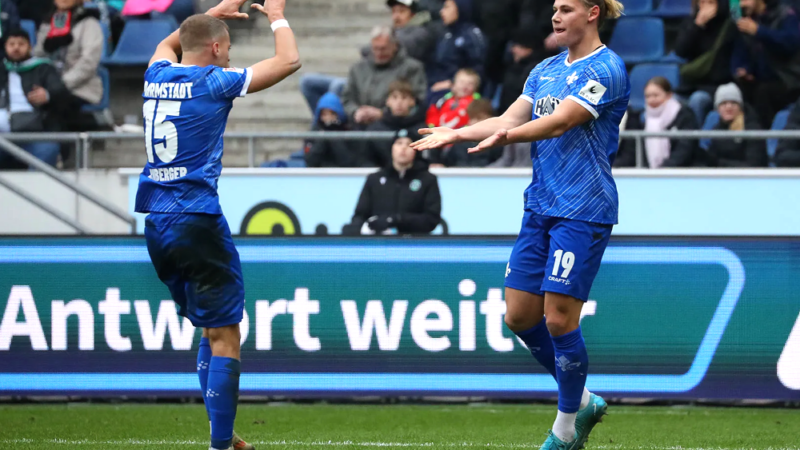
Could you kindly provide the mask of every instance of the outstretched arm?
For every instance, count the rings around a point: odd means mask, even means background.
[[[419,130],[420,134],[428,136],[412,144],[412,148],[418,151],[440,148],[450,144],[461,142],[482,141],[493,135],[499,130],[511,129],[530,121],[532,112],[532,104],[525,99],[517,99],[502,116],[485,120],[474,125],[457,130],[443,127]]]
[[[182,52],[179,37],[179,30],[176,30],[162,41],[157,47],[155,52],[148,65],[151,65],[157,61],[165,59],[174,62],[178,62],[178,57]],[[247,0],[222,0],[218,5],[210,9],[206,14],[223,20],[230,19],[248,19],[248,14],[238,12],[241,7]]]
[[[571,129],[581,125],[594,118],[592,114],[583,106],[567,97],[556,109],[553,114],[524,124],[512,129],[499,129],[475,147],[468,149],[470,153],[479,152],[490,148],[524,142],[532,142],[559,137]]]
[[[267,17],[273,26],[277,26],[276,22],[282,21],[283,26],[275,28],[275,56],[260,62],[251,67],[253,75],[252,80],[249,86],[248,93],[262,91],[280,82],[300,69],[301,65],[298,48],[293,31],[289,28],[284,16],[285,0],[266,0],[264,6],[253,4],[252,8],[258,10]]]

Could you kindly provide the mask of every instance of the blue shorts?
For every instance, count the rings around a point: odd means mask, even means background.
[[[566,219],[542,216],[526,210],[523,218],[521,230],[511,255],[506,272],[505,286],[514,289],[542,296],[546,292],[565,294],[585,302],[588,298],[592,284],[598,272],[603,254],[608,244],[613,226]]]
[[[188,318],[195,327],[216,328],[237,324],[242,321],[244,306],[244,291],[242,271],[238,253],[234,245],[228,225],[223,215],[150,213],[146,218],[145,233],[148,251],[159,278],[169,289],[181,315]]]

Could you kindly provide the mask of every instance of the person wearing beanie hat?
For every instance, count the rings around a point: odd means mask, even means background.
[[[783,109],[800,96],[800,21],[792,8],[776,0],[768,2],[764,0],[740,0],[742,17],[736,23],[739,33],[734,45],[731,63],[734,78],[742,90],[744,99],[753,104],[761,120],[762,126],[768,128],[777,112]]]
[[[397,132],[392,148],[392,163],[367,177],[351,223],[343,228],[342,233],[346,235],[369,234],[390,234],[394,232],[401,234],[427,234],[433,231],[441,221],[441,198],[437,177],[429,172],[427,164],[417,157],[417,152],[411,147],[411,143],[422,138],[416,129],[402,129]]]
[[[765,167],[767,163],[766,141],[760,140],[721,139],[712,139],[706,153],[706,162],[709,167]],[[714,104],[720,119],[714,130],[727,131],[757,130],[762,129],[756,114],[749,106],[745,105],[741,91],[735,83],[728,83],[718,87],[714,99]]]

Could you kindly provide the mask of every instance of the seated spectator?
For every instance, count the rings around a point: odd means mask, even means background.
[[[528,168],[532,167],[531,148],[531,143],[517,143],[505,147],[502,154],[499,159],[487,166],[489,168]]]
[[[361,167],[365,165],[359,142],[344,140],[338,140],[320,139],[310,142],[307,146],[305,157],[307,167]],[[322,97],[318,103],[315,116],[316,130],[332,132],[347,130],[347,118],[340,100],[334,93],[328,93]]]
[[[402,130],[398,132],[392,148],[392,164],[368,176],[361,194],[351,223],[344,227],[342,233],[346,235],[369,234],[389,234],[395,231],[400,234],[417,233],[423,234],[432,232],[441,221],[441,198],[437,178],[428,171],[427,165],[418,158],[418,154],[409,144],[421,138],[416,130]]]
[[[733,42],[736,35],[735,26],[730,19],[728,0],[694,0],[694,14],[682,24],[675,43],[675,53],[689,62],[681,66],[681,86],[675,90],[682,95],[688,97],[688,102],[699,122],[703,120],[712,108],[714,93],[717,87],[732,80],[730,69]]]
[[[467,109],[471,103],[481,97],[477,92],[480,85],[480,76],[474,71],[470,69],[462,69],[457,72],[452,86],[452,90],[433,105],[430,106],[427,112],[426,121],[429,127],[446,127],[454,129],[462,128],[467,125],[471,118],[468,115]]]
[[[62,112],[58,110],[61,103],[69,94],[55,68],[46,60],[31,56],[30,37],[26,31],[18,29],[5,32],[5,50],[7,57],[4,64],[0,69],[0,132],[30,132],[59,131]],[[60,148],[57,143],[46,142],[20,143],[22,148],[41,160],[52,166],[56,165]],[[0,155],[0,168],[25,167],[3,151]]]
[[[7,37],[8,32],[19,29],[20,27],[20,17],[16,3],[12,0],[0,0],[0,53],[0,57],[5,57],[5,56],[2,44],[4,44]]]
[[[499,158],[503,153],[503,147],[489,149],[479,153],[469,153],[468,149],[476,146],[478,142],[462,142],[441,150],[437,166],[454,167],[485,167]],[[482,99],[478,99],[471,103],[467,109],[468,117],[468,121],[467,125],[473,125],[477,123],[491,118],[495,115],[491,104],[488,100]],[[530,143],[527,148],[530,150]]]
[[[408,56],[405,49],[399,46],[396,38],[392,29],[385,27],[378,27],[373,30],[370,55],[357,63],[351,68],[347,83],[342,94],[343,104],[348,117],[354,122],[354,128],[364,129],[370,124],[379,120],[382,116],[390,84],[396,80],[404,80],[411,84],[418,99],[422,100],[425,96],[426,80],[422,63]]]
[[[697,121],[692,110],[675,98],[669,81],[665,78],[659,76],[651,79],[645,87],[645,98],[646,104],[644,130],[651,132],[663,132],[669,130],[694,130],[698,129]],[[673,167],[688,167],[698,163],[699,146],[696,140],[673,138],[646,138],[644,145],[644,163],[650,168]],[[631,167],[636,166],[636,159],[635,140],[625,140],[620,148],[614,166],[619,167]],[[638,114],[630,114],[625,129],[641,129],[642,127],[638,120]]]
[[[386,102],[386,107],[380,120],[368,126],[366,131],[375,132],[397,132],[402,129],[417,129],[425,127],[424,116],[424,109],[420,108],[412,86],[405,81],[399,80],[390,84],[389,93]],[[364,141],[364,154],[367,166],[378,167],[387,167],[391,160],[392,141],[374,140],[376,141]]]
[[[398,41],[402,47],[406,49],[409,56],[423,63],[427,62],[432,55],[440,34],[444,34],[432,20],[430,12],[421,9],[418,0],[388,0],[387,4],[391,8],[393,28]]]
[[[776,113],[790,104],[800,96],[800,24],[794,10],[776,0],[741,0],[740,4],[743,16],[737,23],[740,34],[734,45],[732,64],[735,79],[742,89],[746,101],[753,104],[765,128],[769,127]]]
[[[767,159],[766,142],[762,140],[722,139],[712,139],[706,155],[706,161],[709,167],[767,167]],[[714,129],[735,131],[750,130],[761,130],[762,128],[755,112],[744,103],[741,91],[733,82],[720,86],[716,91],[714,104],[720,116],[720,120]]]
[[[433,104],[452,89],[452,81],[459,69],[470,68],[481,76],[484,72],[484,64],[486,56],[486,47],[482,33],[478,27],[472,22],[472,0],[446,0],[440,14],[448,31],[437,44],[434,58],[426,67],[431,94],[429,103]]]
[[[800,140],[790,139],[780,139],[776,151],[774,162],[777,167],[800,167]],[[800,131],[800,100],[798,100],[793,107],[790,114],[784,129],[788,131]]]
[[[49,24],[43,24],[40,29],[34,55],[51,59],[59,70],[62,79],[71,94],[67,100],[70,110],[75,112],[69,116],[66,126],[71,131],[88,131],[96,129],[98,125],[92,114],[79,114],[83,105],[99,103],[103,97],[103,83],[96,72],[103,54],[104,36],[98,19],[99,13],[97,9],[83,7],[84,0],[55,0],[56,10],[53,14]]]
[[[502,112],[506,111],[521,95],[525,84],[532,70],[540,61],[539,57],[534,51],[537,45],[536,38],[533,33],[519,31],[515,35],[512,41],[511,52],[513,58],[510,64],[506,68],[503,78],[502,91],[499,110]]]

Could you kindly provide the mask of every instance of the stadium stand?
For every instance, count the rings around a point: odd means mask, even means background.
[[[625,16],[631,17],[638,16],[649,16],[653,11],[653,0],[627,0],[624,2],[625,8]]]
[[[785,109],[776,114],[771,127],[772,130],[783,130],[786,126],[792,107]],[[767,152],[770,163],[770,167],[775,167],[774,159],[778,144],[778,139],[767,139]]]
[[[165,18],[152,20],[129,20],[124,29],[119,42],[113,53],[101,62],[107,65],[130,66],[143,66],[147,64],[152,56],[155,49],[161,41],[178,28],[177,24],[174,19]]]
[[[672,86],[678,86],[680,79],[679,65],[675,64],[655,63],[637,64],[630,72],[631,93],[630,102],[630,108],[636,111],[640,111],[645,108],[644,89],[648,81],[655,76],[662,76],[668,79]]]
[[[20,27],[24,30],[30,35],[31,39],[31,45],[35,47],[37,40],[37,31],[36,33],[37,28],[35,22],[31,20],[20,20]]]
[[[691,1],[683,0],[661,0],[653,13],[653,15],[664,18],[683,18],[692,14],[692,6]]]
[[[625,17],[618,20],[608,46],[613,50],[628,64],[635,64],[659,61],[664,55],[665,38],[663,21],[659,18],[651,17]]]

